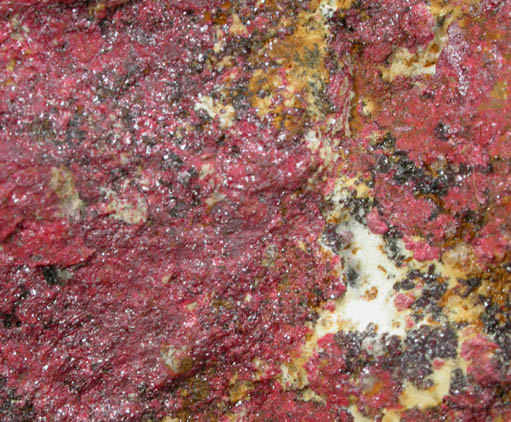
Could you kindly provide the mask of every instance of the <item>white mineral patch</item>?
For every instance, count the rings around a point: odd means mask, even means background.
[[[161,357],[166,366],[170,369],[173,373],[178,374],[187,370],[188,350],[185,348],[176,348],[170,345],[161,349]]]
[[[381,236],[371,233],[368,228],[353,219],[339,227],[337,231],[350,231],[353,235],[351,247],[341,252],[345,260],[346,267],[354,270],[358,275],[353,287],[348,285],[345,295],[339,299],[333,312],[324,312],[315,328],[318,338],[328,333],[337,332],[341,326],[343,330],[363,331],[372,324],[376,326],[379,334],[388,333],[403,336],[405,332],[404,315],[398,312],[393,302],[395,292],[393,288],[394,283],[404,277],[405,269],[397,267],[385,254],[383,240]],[[321,320],[329,320],[328,324]]]
[[[317,151],[321,144],[321,141],[317,136],[316,132],[313,130],[309,130],[305,135],[305,140],[307,144],[307,147],[313,152]]]
[[[197,102],[194,108],[195,111],[203,110],[207,112],[210,117],[218,120],[222,128],[227,128],[232,126],[235,113],[233,106],[229,104],[225,105],[215,102],[210,96],[199,95]]]
[[[397,76],[415,77],[421,75],[434,75],[436,71],[436,64],[439,56],[448,40],[447,36],[443,32],[437,34],[432,42],[424,48],[420,49],[415,53],[410,52],[407,48],[399,48],[393,53],[390,59],[390,66],[382,70],[382,78],[387,81],[393,81]]]
[[[333,17],[335,12],[337,8],[337,5],[335,0],[323,0],[319,6],[319,10],[321,14],[325,19],[329,19]]]
[[[389,60],[391,64],[387,67],[382,69],[382,78],[387,81],[391,81],[399,76],[414,77],[421,75],[434,75],[436,71],[436,65],[441,52],[448,43],[447,28],[452,20],[453,14],[460,13],[455,10],[450,10],[455,6],[448,6],[448,2],[446,2],[446,9],[439,10],[435,7],[430,7],[430,12],[436,19],[440,16],[451,16],[444,20],[444,24],[435,28],[434,38],[427,46],[420,48],[414,53],[410,52],[407,48],[398,48],[394,51]]]
[[[132,199],[130,199],[119,197],[116,193],[112,192],[108,195],[110,196],[110,201],[107,206],[107,210],[112,213],[110,217],[124,222],[130,224],[139,224],[144,223],[147,219],[148,214],[147,203],[143,197]]]
[[[62,167],[58,168],[54,166],[51,170],[51,175],[50,186],[55,192],[61,202],[62,215],[71,218],[79,218],[81,209],[83,208],[83,201],[79,198],[79,193],[75,185],[73,175],[69,169]]]

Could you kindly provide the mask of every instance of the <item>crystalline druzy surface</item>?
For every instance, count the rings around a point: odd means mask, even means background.
[[[2,421],[104,422],[261,421],[449,421],[482,422],[511,420],[511,333],[509,284],[511,280],[511,3],[507,1],[340,1],[187,1],[122,0],[86,1],[25,0],[0,2],[0,417]]]

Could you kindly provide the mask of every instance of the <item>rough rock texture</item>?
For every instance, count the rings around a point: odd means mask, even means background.
[[[7,421],[99,422],[136,421],[427,421],[502,422],[511,420],[511,293],[511,72],[511,2],[494,0],[436,1],[282,1],[27,0],[0,2],[0,398],[0,419]]]

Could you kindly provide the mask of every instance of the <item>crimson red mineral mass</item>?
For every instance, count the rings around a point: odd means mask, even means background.
[[[510,421],[511,362],[511,126],[511,2],[494,0],[262,1],[117,0],[5,0],[0,3],[0,415],[2,421],[102,422],[265,421],[428,421],[501,422]]]

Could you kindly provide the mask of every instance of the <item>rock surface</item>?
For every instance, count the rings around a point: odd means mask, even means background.
[[[99,422],[268,421],[428,421],[501,422],[511,420],[511,293],[511,72],[511,2],[492,0],[265,1],[29,0],[0,2],[0,390],[0,419],[7,421]]]

